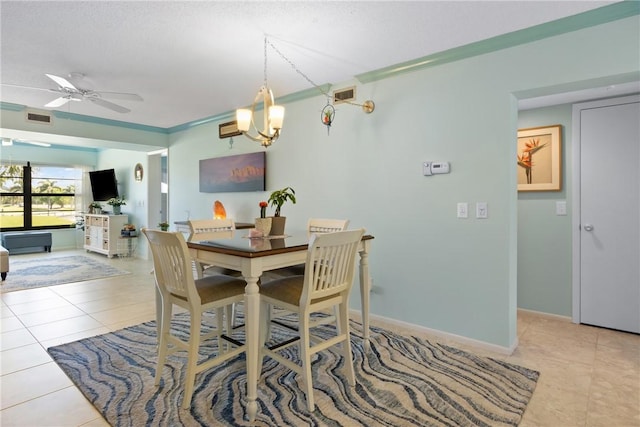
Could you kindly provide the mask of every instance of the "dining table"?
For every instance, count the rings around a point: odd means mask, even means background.
[[[311,234],[306,230],[288,232],[284,235],[250,238],[248,230],[236,230],[222,238],[186,242],[193,260],[208,264],[240,271],[246,283],[244,307],[245,319],[247,379],[247,410],[249,421],[254,422],[258,410],[257,395],[257,385],[259,377],[258,367],[260,332],[259,324],[260,318],[260,306],[259,281],[264,272],[305,263]],[[365,234],[361,240],[358,250],[359,258],[359,280],[361,300],[364,348],[369,350],[369,312],[370,278],[368,257],[373,239],[373,235]]]

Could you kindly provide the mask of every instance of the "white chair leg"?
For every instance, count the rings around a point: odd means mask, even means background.
[[[191,314],[191,321],[187,367],[184,388],[185,390],[182,405],[182,409],[187,409],[191,406],[191,401],[194,389],[196,370],[198,358],[198,351],[200,342],[201,314],[199,310],[193,310]]]
[[[170,327],[172,312],[172,303],[163,303],[162,309],[162,313],[160,317],[160,335],[158,338],[158,354],[155,380],[155,384],[157,387],[160,383],[164,366],[166,360],[168,349],[168,336],[170,333]]]
[[[225,353],[230,349],[227,342],[220,337],[226,331],[224,326],[225,322],[224,315],[224,308],[220,307],[215,310],[216,318],[216,334],[218,346],[218,351],[220,354]]]
[[[342,317],[340,313],[340,309],[339,305],[337,305],[333,307],[333,308],[335,319],[336,331],[338,336],[342,334],[343,332],[342,326],[343,326],[341,321]],[[338,343],[337,346],[338,348],[342,349],[343,347],[342,343]]]
[[[270,309],[271,305],[263,302],[260,302],[260,324],[259,333],[258,350],[259,350],[257,367],[258,377],[259,379],[262,369],[263,362],[264,356],[262,350],[269,337],[268,333],[270,332],[270,318],[271,320]]]
[[[230,320],[231,328],[235,328],[236,326],[236,305],[234,302],[232,305],[231,303],[230,314]],[[230,333],[230,330],[228,330],[228,333]]]
[[[230,336],[233,332],[234,324],[235,308],[235,304],[230,304],[225,307],[225,333]]]
[[[196,277],[199,279],[203,278],[204,272],[203,274],[204,270],[203,267],[201,263],[197,261],[193,261],[194,263],[195,268],[196,272]]]
[[[304,385],[304,389],[307,401],[309,411],[313,412],[315,408],[313,393],[311,365],[311,359],[309,325],[310,321],[309,314],[305,313],[305,314],[300,313],[299,317],[300,325],[300,353],[302,361],[302,369],[301,369]]]
[[[348,308],[346,302],[344,302],[339,305],[339,322],[340,326],[339,328],[345,336],[345,340],[341,345],[343,351],[344,363],[347,379],[350,386],[355,386],[355,376],[352,357],[350,337],[350,333],[348,313]]]

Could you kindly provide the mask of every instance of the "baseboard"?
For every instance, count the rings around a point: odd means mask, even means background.
[[[370,315],[370,320],[375,322],[381,326],[390,325],[400,327],[420,333],[432,335],[444,339],[453,341],[462,344],[472,346],[480,350],[485,350],[495,352],[504,355],[510,355],[514,352],[518,345],[518,337],[511,346],[507,347],[494,344],[458,335],[445,332],[406,322],[377,315]],[[350,310],[351,314],[361,318],[361,310]]]
[[[533,314],[537,316],[549,318],[557,320],[561,320],[565,321],[572,322],[572,320],[571,316],[566,316],[550,313],[527,309],[521,308],[517,308],[518,312]]]

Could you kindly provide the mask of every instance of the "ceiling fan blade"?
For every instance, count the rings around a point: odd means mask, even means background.
[[[131,111],[131,110],[121,106],[102,99],[100,98],[89,97],[85,99],[88,99],[92,102],[101,106],[112,110],[121,113],[127,113]]]
[[[42,142],[36,141],[31,141],[19,139],[14,139],[13,141],[18,143],[34,145],[44,147],[49,147],[52,145],[49,143]]]
[[[44,74],[48,77],[54,81],[59,86],[63,88],[68,89],[75,91],[79,90],[72,84],[67,80],[64,78],[50,74]]]
[[[61,106],[65,104],[70,101],[70,98],[68,97],[60,97],[52,101],[45,105],[45,107],[51,107],[53,108]]]
[[[140,95],[131,93],[108,92],[96,91],[96,93],[98,93],[103,97],[107,98],[124,100],[133,101],[143,101],[143,99]]]
[[[13,84],[1,83],[2,86],[13,87],[20,88],[38,90],[47,91],[51,91],[60,92],[57,90],[55,90],[47,88],[42,88],[30,86],[21,85]]]

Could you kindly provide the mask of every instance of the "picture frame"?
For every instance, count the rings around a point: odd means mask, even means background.
[[[266,152],[251,153],[205,159],[199,161],[199,192],[204,193],[239,192],[262,191],[266,190]]]
[[[143,176],[144,170],[143,172],[143,167],[140,162],[135,165],[134,172],[134,178],[136,182],[140,182],[143,180]]]
[[[561,191],[562,172],[561,161],[562,131],[562,125],[551,125],[539,127],[519,129],[517,133],[517,181],[518,191]]]

